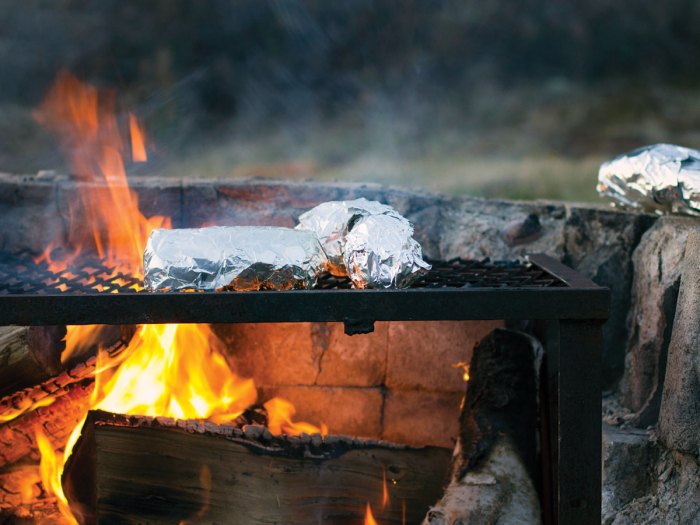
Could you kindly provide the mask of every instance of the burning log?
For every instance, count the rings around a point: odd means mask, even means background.
[[[38,384],[59,373],[61,369],[61,354],[65,347],[66,328],[62,326],[50,326],[46,327],[0,327],[0,397],[21,389]]]
[[[499,523],[540,523],[540,505],[532,478],[536,463],[537,381],[541,348],[535,340],[525,334],[497,328],[474,349],[466,398],[460,419],[460,433],[453,457],[451,480],[441,500],[428,512],[422,525],[455,525],[465,523],[472,525],[483,525]]]
[[[26,388],[0,399],[0,468],[4,468],[28,457],[36,457],[37,451],[35,432],[37,427],[42,427],[54,447],[62,446],[75,426],[79,423],[89,408],[94,374],[99,360],[94,356],[89,359],[35,386]],[[114,358],[124,349],[126,341],[122,339],[105,350],[109,358]],[[130,330],[124,330],[123,336],[128,336]]]
[[[450,451],[437,447],[416,448],[363,439],[329,436],[324,439],[319,435],[273,436],[265,427],[250,425],[241,429],[201,421],[116,415],[103,412],[91,412],[63,475],[63,484],[71,505],[87,524],[108,521],[162,523],[198,521],[247,524],[282,523],[289,525],[306,525],[310,523],[361,524],[368,501],[382,524],[401,524],[405,507],[406,523],[417,523],[440,493],[448,468]]]

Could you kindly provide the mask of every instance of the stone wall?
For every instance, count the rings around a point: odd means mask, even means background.
[[[412,221],[416,229],[416,236],[429,258],[448,259],[452,257],[506,259],[520,258],[529,253],[546,253],[579,270],[601,285],[610,287],[612,292],[611,318],[604,328],[604,382],[609,386],[614,385],[622,375],[628,336],[627,326],[633,270],[631,256],[641,236],[655,220],[651,216],[615,211],[608,208],[551,202],[515,202],[462,197],[451,197],[369,184],[273,181],[269,180],[216,180],[133,177],[129,182],[139,198],[139,204],[146,216],[169,214],[175,227],[193,227],[216,224],[231,225],[247,224],[293,226],[300,213],[323,201],[363,197],[389,203]],[[0,250],[30,249],[38,254],[52,238],[69,239],[81,222],[68,226],[68,203],[77,198],[77,183],[67,177],[44,174],[40,176],[20,176],[0,174],[0,221],[7,226],[0,231]],[[91,191],[103,191],[93,186]]]
[[[470,361],[474,346],[495,328],[504,325],[499,321],[472,321],[468,322],[376,322],[374,333],[350,336],[344,333],[342,323],[287,323],[220,325],[214,328],[230,350],[230,360],[237,372],[245,377],[252,377],[261,390],[263,401],[277,395],[290,400],[298,408],[296,417],[317,424],[324,421],[333,433],[364,436],[417,445],[434,445],[452,447],[457,434],[460,405],[466,390],[462,367],[455,364]]]

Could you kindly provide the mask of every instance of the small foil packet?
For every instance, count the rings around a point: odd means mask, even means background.
[[[317,238],[314,233],[278,227],[225,227],[217,226],[197,229],[156,229],[150,234],[144,254],[145,287],[151,291],[192,289],[199,290],[233,290],[244,291],[268,289],[273,290],[283,290],[313,287],[328,262]]]
[[[670,144],[657,144],[637,149],[606,162],[600,167],[597,188],[600,195],[611,198],[615,205],[660,213],[676,213],[692,215],[700,215],[700,151]]]
[[[357,288],[385,288],[406,287],[431,268],[423,259],[421,246],[412,236],[414,231],[411,223],[390,206],[362,198],[350,201],[334,201],[323,203],[299,216],[298,230],[314,232],[318,237],[328,257],[328,269],[334,276],[349,276]]]
[[[335,276],[347,276],[347,270],[344,258],[344,250],[347,234],[359,219],[373,215],[387,214],[409,223],[391,207],[377,202],[361,198],[350,201],[331,201],[323,203],[300,215],[296,229],[314,232],[318,237],[328,258],[328,271]]]

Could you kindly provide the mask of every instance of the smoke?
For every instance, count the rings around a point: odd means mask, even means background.
[[[662,4],[649,0],[636,0],[623,6],[613,0],[564,6],[554,0],[525,0],[516,6],[508,0],[483,1],[355,0],[332,2],[317,0],[224,0],[141,2],[126,0],[48,3],[37,0],[9,0],[0,4],[3,27],[0,55],[0,169],[25,172],[48,168],[64,169],[54,143],[33,122],[30,113],[59,69],[67,68],[84,80],[115,89],[124,108],[141,116],[158,150],[141,172],[174,175],[238,176],[261,172],[286,176],[285,165],[308,165],[308,176],[380,180],[391,183],[431,185],[444,179],[456,179],[460,186],[491,175],[464,168],[477,162],[608,155],[643,142],[693,139],[695,117],[692,93],[700,79],[692,63],[700,48],[700,41],[693,37],[700,11],[675,0]]]

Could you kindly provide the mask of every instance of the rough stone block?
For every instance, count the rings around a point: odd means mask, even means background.
[[[44,177],[8,175],[0,173],[0,230],[0,250],[11,252],[28,250],[36,254],[41,253],[51,242],[64,240],[66,236],[66,225],[59,213],[56,195],[57,193],[55,180],[52,176]]]
[[[658,415],[667,351],[670,340],[678,293],[682,258],[689,231],[697,227],[697,220],[692,218],[662,217],[643,237],[633,257],[635,271],[632,292],[632,308],[629,319],[629,329],[630,337],[626,352],[626,366],[621,388],[624,404],[636,412],[644,410],[648,413],[643,417],[642,426],[654,424]]]
[[[328,427],[330,433],[373,438],[381,437],[382,411],[383,398],[380,388],[362,388],[310,386],[312,387],[270,387],[261,389],[261,400],[266,401],[275,396],[281,397],[293,403],[296,409],[295,421],[305,421],[317,425],[324,422]]]
[[[659,436],[669,448],[691,454],[698,454],[700,450],[700,223],[688,236],[682,268],[682,275],[672,335],[668,351],[668,363],[664,383],[659,423]]]
[[[270,225],[291,227],[296,225],[298,215],[322,202],[338,199],[341,194],[337,186],[330,184],[250,180],[212,181],[191,180],[185,180],[183,186],[184,222],[187,227],[196,227],[210,225]]]
[[[645,495],[650,489],[652,482],[651,472],[657,453],[648,432],[640,429],[624,429],[603,424],[603,475],[602,498],[602,523],[611,523],[614,519],[617,512],[630,502]]]
[[[118,221],[126,210],[114,209],[110,189],[103,184],[70,180],[61,180],[58,185],[57,201],[61,216],[68,226],[68,243],[74,243],[86,238],[92,238],[92,228],[95,227],[105,232],[112,221]],[[136,195],[138,199],[138,209],[147,218],[155,216],[166,216],[171,218],[174,227],[180,227],[182,223],[181,214],[181,181],[174,179],[134,177],[129,179],[129,187]],[[110,210],[107,222],[96,222],[86,215],[85,207],[81,205],[81,195],[89,194],[89,199],[95,199],[103,206]]]
[[[503,321],[437,321],[435,322],[390,322],[388,334],[388,352],[386,386],[393,390],[422,390],[463,394],[467,388],[463,378],[463,368],[453,366],[459,362],[470,363],[473,349],[478,342],[495,329],[503,326]]]
[[[320,353],[319,362],[319,371],[316,381],[317,385],[338,386],[377,386],[383,384],[385,379],[387,358],[387,341],[390,323],[376,321],[374,333],[349,336],[344,333],[344,325],[340,323],[311,323],[311,330],[312,340],[316,355]]]
[[[383,439],[390,441],[409,444],[415,446],[432,445],[452,448],[455,444],[459,429],[460,404],[465,394],[449,393],[434,393],[418,391],[389,391],[386,395],[383,417]]]
[[[146,217],[151,217],[157,215],[170,217],[174,228],[183,227],[182,206],[182,180],[159,177],[150,177],[142,176],[140,177],[129,177],[130,186],[137,194],[138,198],[139,208]]]
[[[226,325],[213,325],[214,332],[225,342],[228,360],[239,375],[253,378],[258,386],[285,385],[314,385],[319,372],[320,352],[314,346],[311,333],[311,323],[243,323]]]
[[[260,324],[245,324],[215,325],[214,330],[225,342],[229,359],[239,374],[245,377],[252,377],[259,386],[291,385],[358,386],[377,386],[382,384],[385,378],[388,323],[376,323],[375,333],[351,336],[344,335],[343,323],[264,323]]]
[[[612,291],[611,315],[603,330],[604,382],[608,385],[615,383],[623,372],[624,362],[624,350],[628,337],[626,322],[630,306],[630,295],[633,273],[631,256],[642,235],[653,223],[654,217],[637,213],[627,213],[604,208],[548,202],[515,202],[469,198],[454,198],[442,204],[440,217],[433,220],[436,230],[433,234],[439,241],[439,257],[445,259],[460,257],[478,259],[486,257],[496,260],[510,260],[534,253],[545,253],[562,261]],[[508,242],[507,231],[532,216],[536,216],[539,229],[524,241],[514,244]]]

